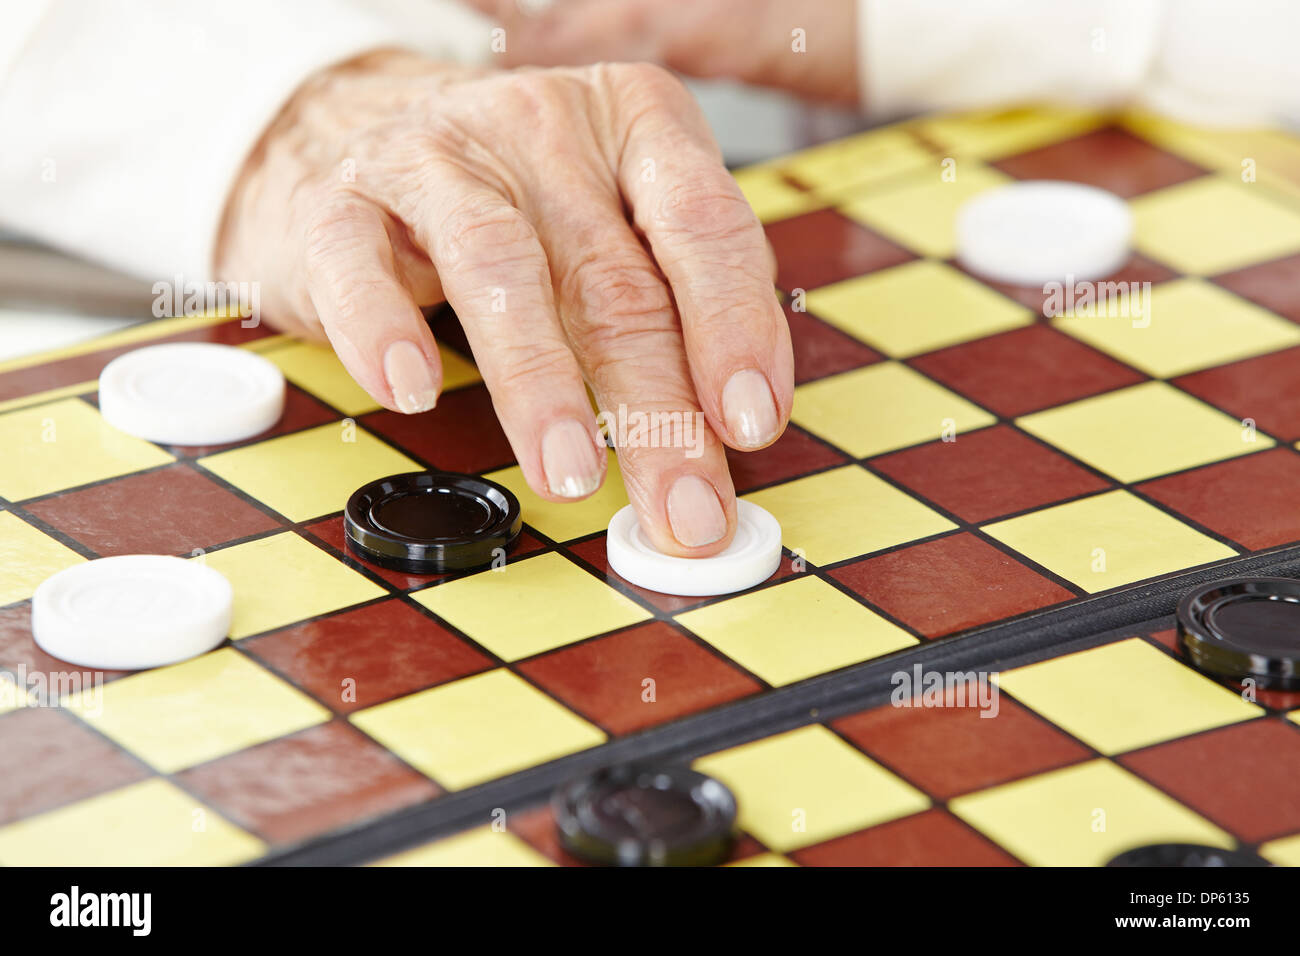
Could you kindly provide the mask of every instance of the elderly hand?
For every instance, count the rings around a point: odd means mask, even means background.
[[[306,84],[266,134],[235,187],[225,217],[217,267],[223,278],[261,281],[263,315],[282,329],[327,339],[356,380],[381,404],[408,414],[433,408],[442,383],[439,353],[418,307],[447,300],[457,313],[529,487],[550,501],[573,500],[592,494],[605,478],[605,452],[583,382],[589,383],[602,409],[706,418],[698,448],[680,437],[618,448],[624,481],[645,533],[666,553],[698,558],[722,550],[735,531],[735,496],[722,447],[757,449],[777,439],[789,414],[794,383],[789,332],[775,296],[765,234],[727,171],[695,102],[674,77],[653,65],[609,65],[559,70],[492,72],[445,67],[411,55],[384,51],[330,70]]]
[[[691,76],[725,78],[780,88],[807,97],[849,104],[859,101],[856,38],[856,0],[693,0],[687,3],[665,3],[661,0],[467,0],[471,5],[501,23],[507,31],[503,65],[569,65],[611,60],[656,62]]]

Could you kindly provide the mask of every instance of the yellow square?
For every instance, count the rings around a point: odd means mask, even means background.
[[[289,381],[335,408],[342,415],[355,416],[374,411],[381,407],[351,376],[332,349],[325,345],[302,341],[293,341],[285,346],[267,351],[264,355],[279,367]]]
[[[203,866],[234,865],[260,857],[267,849],[261,841],[165,780],[154,778],[38,815],[0,828],[0,864],[8,866],[74,866],[78,867],[131,866]]]
[[[175,458],[155,445],[129,435],[107,424],[96,409],[77,397],[61,400],[0,415],[0,446],[5,450],[0,459],[0,496],[13,501],[19,501],[134,472],[172,462]]]
[[[198,559],[225,575],[234,590],[234,603],[230,637],[235,640],[382,596],[386,593],[382,588],[294,533],[281,533],[216,551]]]
[[[1219,287],[1199,279],[1190,278],[1154,285],[1147,308],[1140,317],[1122,307],[1113,311],[1127,315],[1063,316],[1053,321],[1059,329],[1155,377],[1167,378],[1300,344],[1300,327]]]
[[[605,734],[508,670],[499,669],[449,683],[363,710],[351,716],[351,722],[448,790],[461,790],[604,743]]]
[[[1300,251],[1300,212],[1272,200],[1255,186],[1228,177],[1207,176],[1162,189],[1131,201],[1136,221],[1135,245],[1139,251],[1179,271],[1195,275],[1217,274]]]
[[[808,576],[678,615],[677,621],[773,686],[780,686],[883,655],[917,643],[916,638],[818,578]]]
[[[89,724],[162,773],[172,773],[322,723],[331,717],[327,710],[234,649],[226,647],[182,663],[137,674],[67,698],[63,703]]]
[[[954,219],[958,209],[965,201],[981,192],[1010,181],[1008,176],[974,161],[945,161],[946,165],[935,158],[932,167],[901,175],[888,186],[850,200],[839,206],[843,213],[921,255],[944,259],[953,256],[955,242]]]
[[[937,159],[905,129],[897,126],[866,132],[806,149],[785,158],[780,162],[784,171],[822,196],[837,196],[862,189],[902,173],[937,163]]]
[[[1033,323],[1033,314],[1027,309],[941,262],[920,260],[808,291],[806,301],[809,311],[890,356],[905,358]]]
[[[1098,759],[950,800],[949,810],[1032,866],[1101,866],[1122,852],[1141,845],[1180,842],[1229,848],[1235,845],[1230,836],[1156,788],[1106,760]]]
[[[381,407],[352,377],[332,349],[320,344],[298,341],[267,352],[265,356],[279,366],[289,381],[333,407],[342,415],[353,417],[375,411]],[[454,352],[440,346],[439,351],[443,367],[443,392],[481,380],[475,367]]]
[[[645,609],[558,553],[542,554],[416,592],[412,597],[505,661],[514,661],[588,637],[633,624],[651,616]]]
[[[602,487],[590,497],[576,502],[552,502],[541,499],[527,486],[520,466],[513,466],[484,476],[507,487],[519,498],[525,522],[548,537],[561,542],[604,530],[615,513],[628,503],[616,456],[613,452],[608,452],[607,473]]]
[[[748,494],[743,497],[771,512],[781,525],[784,546],[816,565],[824,565],[950,530],[956,525],[920,502],[858,466],[848,465]]]
[[[1238,420],[1207,405],[1164,382],[1150,381],[1025,416],[1015,421],[1021,428],[1126,484],[1272,447],[1275,440],[1245,427]]]
[[[424,470],[419,464],[351,422],[334,422],[198,459],[198,463],[296,523],[343,510],[353,491],[371,480],[398,473]]]
[[[490,867],[551,866],[555,864],[517,836],[506,830],[494,830],[491,825],[485,825],[384,859],[375,865],[383,866],[418,867]]]
[[[1139,638],[1133,638],[1000,673],[996,680],[999,687],[1101,753],[1112,755],[1260,716],[1262,709],[1172,658]]]
[[[700,758],[694,762],[695,769],[718,778],[734,791],[739,805],[739,825],[772,850],[783,853],[928,809],[929,798],[820,725],[811,725]]]
[[[737,170],[733,173],[738,185],[760,222],[769,223],[802,214],[825,206],[827,201],[818,197],[813,193],[799,189],[787,181],[779,168],[769,163]]]
[[[948,154],[973,156],[988,160],[996,160],[1080,135],[1100,126],[1105,117],[1093,111],[1052,107],[1022,106],[1008,109],[994,109],[941,115],[919,121],[915,126],[918,132]]]
[[[1124,490],[1115,490],[985,526],[982,530],[1088,592],[1093,593],[1234,556],[1236,551],[1206,536]]]
[[[26,685],[19,686],[17,681],[12,674],[4,674],[0,671],[0,715],[8,714],[10,710],[17,710],[26,706],[32,701],[31,695],[32,689]]]
[[[884,362],[803,384],[795,389],[792,422],[820,436],[858,459],[994,424],[996,417],[903,364]]]
[[[2,512],[0,516],[0,606],[30,598],[38,585],[49,576],[70,566],[84,562],[86,559],[66,546],[23,521],[12,513]]]
[[[1281,866],[1295,867],[1300,866],[1300,833],[1292,836],[1273,840],[1259,847],[1259,854],[1274,864]]]

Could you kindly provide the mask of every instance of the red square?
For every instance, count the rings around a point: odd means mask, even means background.
[[[935,798],[945,800],[1091,758],[1089,749],[1006,696],[998,693],[996,716],[987,716],[976,706],[896,706],[891,703],[833,721],[832,726],[864,751]],[[975,697],[972,689],[966,700]]]
[[[177,778],[180,785],[230,818],[234,822],[276,844],[295,842],[345,825],[354,826],[373,818],[432,798],[440,793],[436,785],[345,722],[332,722],[259,745],[182,772]]]
[[[763,486],[785,481],[845,463],[849,460],[841,453],[793,425],[789,425],[778,440],[766,448],[756,451],[738,451],[728,448],[726,454],[736,493],[741,494]]]
[[[12,711],[0,718],[0,749],[4,756],[6,772],[0,775],[0,826],[27,817],[145,779],[151,775],[142,765],[70,715],[50,706]],[[14,690],[21,693],[21,684]]]
[[[1300,457],[1291,448],[1276,448],[1184,472],[1138,485],[1138,490],[1214,532],[1253,550],[1262,550],[1300,541],[1300,508],[1296,505],[1300,490]]]
[[[723,704],[760,690],[760,684],[706,647],[664,622],[650,622],[604,637],[553,651],[516,666],[520,672],[571,708],[616,735],[624,735]]]
[[[1063,180],[1083,183],[1104,189],[1126,199],[1205,175],[1205,170],[1186,160],[1158,148],[1117,127],[1108,127],[998,161],[992,164],[1017,179],[1028,180],[1040,179]]]
[[[1008,514],[1026,511],[1109,487],[1111,483],[1010,426],[1002,425],[958,435],[953,442],[936,441],[875,459],[869,464],[916,494],[936,504],[969,523],[979,523]]]
[[[805,312],[795,312],[787,304],[784,309],[791,333],[794,356],[794,369],[796,385],[877,362],[882,356],[866,345]]]
[[[28,675],[41,675],[46,687],[57,686],[58,676],[69,671],[81,673],[84,669],[52,657],[41,650],[34,640],[31,625],[31,604],[29,600],[0,610],[0,668],[16,672],[23,671]],[[95,670],[91,673],[106,682],[120,678],[132,672]]]
[[[347,713],[477,672],[493,665],[493,660],[404,600],[391,599],[314,620],[241,642],[241,647],[293,681],[337,713]]]
[[[1300,440],[1300,346],[1190,374],[1173,380],[1177,386],[1241,420],[1252,419],[1258,429],[1285,442]]]
[[[1120,763],[1249,844],[1300,831],[1300,730],[1275,717],[1246,722],[1157,745],[1118,757]]]
[[[448,347],[473,364],[473,353],[458,317],[450,306],[443,304],[425,309],[427,323],[437,342],[444,347]]]
[[[1055,406],[1147,380],[1142,374],[1045,325],[1035,325],[936,351],[909,361],[912,366],[987,409],[1008,418]]]
[[[1164,647],[1175,654],[1179,653],[1177,643],[1177,633],[1176,629],[1171,628],[1169,629],[1148,633],[1147,638],[1151,641]]]
[[[777,287],[787,292],[799,288],[807,290],[911,261],[914,255],[833,209],[823,209],[767,225],[766,232],[775,253],[778,265]]]
[[[475,385],[443,393],[432,411],[411,415],[384,410],[363,416],[361,421],[366,427],[390,440],[403,451],[440,469],[463,473],[481,473],[514,464],[514,455],[498,421],[486,386]]]
[[[104,556],[131,554],[160,554],[190,556],[195,549],[207,549],[226,542],[280,529],[282,523],[187,464],[175,464],[158,470],[132,475],[26,505],[31,514]]]
[[[821,867],[885,867],[910,866],[927,867],[946,866],[975,867],[1018,866],[1020,862],[999,847],[944,810],[935,808],[796,851],[790,855],[799,865]]]
[[[1214,282],[1239,295],[1295,322],[1300,322],[1300,254],[1298,254],[1216,276]]]
[[[958,533],[831,569],[830,575],[875,605],[930,639],[1009,618],[1071,599],[1074,594],[972,534]]]

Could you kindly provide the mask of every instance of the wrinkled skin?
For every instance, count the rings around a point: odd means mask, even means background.
[[[727,78],[783,89],[805,97],[852,105],[859,100],[856,40],[856,0],[691,0],[677,3],[650,0],[465,0],[468,4],[491,17],[507,29],[503,65],[568,65],[610,61],[651,61],[696,77]],[[803,31],[804,52],[794,50],[794,30]]]
[[[773,289],[772,263],[762,230],[728,172],[695,101],[674,77],[657,66],[630,64],[505,72],[446,67],[403,52],[379,52],[325,72],[304,85],[265,135],[231,195],[220,244],[218,270],[223,278],[261,281],[264,318],[284,330],[329,342],[358,383],[387,408],[410,413],[434,407],[443,380],[437,348],[418,307],[447,301],[458,314],[507,436],[532,490],[551,502],[585,498],[604,480],[606,455],[584,384],[588,384],[603,410],[702,412],[706,422],[698,457],[685,447],[620,447],[623,480],[644,529],[661,551],[693,558],[723,549],[735,531],[736,507],[723,445],[752,451],[777,439],[788,418],[794,387],[789,333]]]

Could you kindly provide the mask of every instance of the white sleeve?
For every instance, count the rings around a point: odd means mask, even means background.
[[[401,24],[343,0],[42,0],[36,3],[6,3],[0,18],[0,112],[0,222],[11,229],[142,276],[161,279],[179,272],[194,280],[210,277],[216,238],[228,191],[260,134],[303,80],[320,69],[376,48],[421,46]]]
[[[1192,122],[1257,124],[1278,122],[1295,113],[1300,96],[1300,58],[1295,55],[1296,36],[1300,36],[1300,4],[1282,0],[1116,0],[859,0],[859,60],[863,102],[872,114],[885,117],[933,109],[959,109],[1049,100],[1088,106],[1144,105]]]

